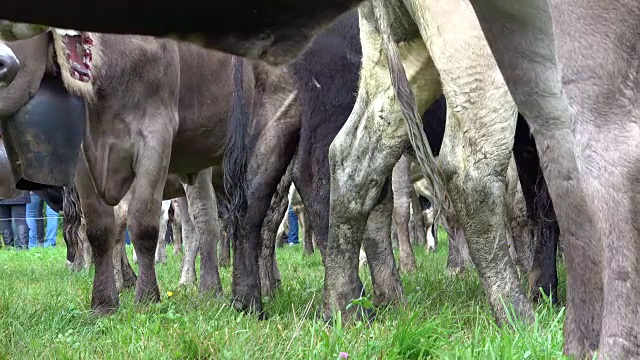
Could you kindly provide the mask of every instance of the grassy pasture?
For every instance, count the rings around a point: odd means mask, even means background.
[[[0,251],[0,359],[303,359],[337,359],[340,352],[347,352],[351,359],[408,359],[431,358],[460,359],[562,359],[562,329],[565,310],[546,303],[536,307],[537,319],[533,325],[516,324],[501,328],[495,326],[476,273],[472,271],[460,278],[445,273],[447,243],[442,243],[435,254],[416,249],[419,270],[415,273],[401,276],[407,298],[407,304],[379,310],[374,324],[356,323],[343,327],[337,322],[328,327],[317,316],[322,303],[323,270],[320,256],[304,257],[301,246],[279,248],[277,254],[283,281],[276,297],[265,299],[265,307],[270,320],[262,321],[237,313],[227,305],[230,292],[230,269],[221,269],[225,299],[199,298],[196,288],[178,288],[180,258],[173,256],[171,245],[167,249],[168,263],[157,267],[162,296],[161,303],[143,306],[133,304],[133,291],[121,293],[121,308],[112,316],[99,318],[89,311],[93,271],[72,274],[65,266],[65,243],[60,239],[58,248],[23,251]],[[367,270],[360,269],[369,294],[372,290]],[[564,274],[560,273],[561,296],[564,300]]]

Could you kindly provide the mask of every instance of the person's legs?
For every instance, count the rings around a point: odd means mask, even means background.
[[[0,228],[2,232],[5,248],[8,249],[14,244],[13,235],[12,223],[11,210],[11,206],[7,205],[0,205]]]
[[[299,244],[298,229],[298,219],[296,214],[293,210],[291,206],[289,206],[288,211],[289,229],[288,236],[288,240],[287,242],[291,245]]]
[[[41,216],[42,215],[41,206],[42,201],[38,195],[32,192],[30,194],[30,203],[26,204],[26,222],[28,227],[29,235],[29,248],[34,248],[38,246],[39,241],[39,237],[38,226],[41,226],[42,221]]]
[[[26,250],[28,249],[29,237],[29,230],[26,219],[26,204],[20,204],[11,206],[11,215],[16,225],[17,235],[15,242],[15,247]]]
[[[46,221],[46,231],[45,238],[44,247],[56,247],[56,240],[58,228],[59,214],[52,209],[48,205],[44,204],[45,212],[47,218]]]
[[[131,244],[129,236],[128,228],[129,227],[125,228],[125,244],[127,245],[131,245]]]

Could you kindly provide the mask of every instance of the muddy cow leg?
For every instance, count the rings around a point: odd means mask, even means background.
[[[405,123],[396,102],[374,14],[370,4],[364,2],[359,11],[363,56],[359,90],[355,106],[347,121],[331,144],[329,152],[329,162],[331,174],[329,238],[325,263],[324,300],[324,319],[328,320],[335,311],[343,311],[342,319],[346,321],[357,312],[357,307],[346,308],[350,301],[361,296],[363,289],[358,273],[359,251],[369,215],[377,203],[383,186],[409,142]],[[439,93],[439,82],[429,55],[421,39],[408,39],[398,46],[401,59],[411,57],[412,61],[406,64],[407,74],[416,94],[419,111],[424,111]]]
[[[185,191],[189,206],[189,212],[194,224],[199,245],[201,257],[199,292],[202,294],[210,292],[217,296],[222,294],[222,288],[217,263],[217,247],[220,240],[220,231],[218,219],[218,208],[212,184],[212,171],[210,167],[198,173],[195,184],[185,186]]]
[[[447,263],[447,271],[455,275],[464,273],[467,268],[470,264],[470,259],[468,247],[464,231],[460,225],[456,214],[450,214],[447,218],[447,222],[449,229],[448,237],[449,243]],[[435,224],[433,224],[430,230],[432,237],[435,232]]]
[[[115,223],[113,209],[109,206],[98,196],[88,170],[84,156],[80,156],[77,168],[76,184],[86,224],[86,232],[95,262],[95,272],[92,295],[91,308],[101,314],[106,314],[114,312],[120,304],[114,276],[113,265],[113,232]]]
[[[554,28],[561,25],[551,19],[551,12],[546,1],[531,1],[524,3],[514,3],[492,0],[474,1],[472,3],[506,82],[520,111],[530,125],[534,135],[544,174],[554,206],[564,243],[567,275],[567,311],[564,329],[564,353],[581,358],[598,347],[602,320],[603,296],[602,276],[592,274],[600,274],[602,263],[599,255],[603,245],[595,234],[594,220],[590,212],[580,180],[578,163],[575,152],[578,147],[573,134],[568,103],[564,95],[554,44]],[[508,18],[497,19],[496,14],[510,14]],[[588,198],[599,206],[603,204],[596,198]],[[576,46],[569,46],[574,57]],[[570,31],[574,45],[573,37],[576,28]],[[583,12],[575,12],[576,17]],[[531,61],[532,57],[540,61]]]
[[[155,256],[155,260],[156,264],[161,263],[166,263],[167,259],[166,254],[166,246],[165,235],[167,228],[168,215],[168,211],[170,204],[171,200],[163,200],[161,208],[161,213],[159,221],[159,232],[158,243],[156,249]]]
[[[472,9],[468,3],[453,0],[426,3],[426,9],[414,3],[409,5],[409,10],[414,16],[440,75],[448,105],[446,128],[439,160],[445,174],[452,203],[464,229],[471,258],[478,271],[490,304],[498,322],[502,323],[508,319],[504,304],[512,305],[519,319],[529,320],[533,319],[533,309],[521,287],[506,244],[506,171],[511,154],[516,122],[516,108],[504,83]],[[466,24],[466,31],[460,32],[457,23],[449,21],[451,13]]]
[[[289,203],[288,194],[291,183],[291,172],[289,167],[278,185],[277,191],[273,196],[270,207],[264,220],[261,234],[262,240],[261,251],[259,261],[261,292],[262,296],[272,296],[280,282],[280,276],[277,265],[275,249],[278,236],[282,236],[284,232],[280,233],[282,226],[282,222],[288,221],[286,215]],[[279,224],[278,229],[274,228]]]
[[[416,270],[416,262],[409,236],[410,203],[412,187],[409,174],[410,161],[406,156],[402,156],[393,169],[392,176],[393,200],[393,219],[395,223],[398,234],[399,256],[399,260],[400,270],[408,273]]]
[[[515,162],[512,156],[507,171],[507,211],[508,239],[510,238],[515,256],[511,256],[520,270],[524,273],[529,273],[532,267],[534,253],[533,248],[532,223],[527,215],[526,206],[522,189],[517,173]]]
[[[178,205],[180,209],[180,213],[182,225],[182,238],[184,246],[184,256],[182,260],[180,281],[179,279],[179,285],[190,285],[195,283],[196,279],[196,270],[195,265],[199,247],[199,237],[196,236],[195,226],[191,218],[189,206],[186,195],[178,199]]]
[[[179,208],[177,199],[172,199],[173,206],[174,210],[174,220],[172,224],[174,241],[173,255],[176,256],[183,252],[182,247],[182,221]]]
[[[119,292],[124,288],[124,279],[122,258],[125,251],[125,240],[126,222],[128,206],[130,199],[130,192],[122,199],[119,204],[113,207],[115,220],[114,237],[114,249],[113,253],[114,275],[117,288]]]
[[[375,306],[385,306],[403,300],[403,289],[398,270],[395,261],[390,239],[390,235],[392,216],[394,209],[393,201],[394,195],[392,194],[390,181],[387,181],[381,192],[381,196],[380,203],[374,207],[368,218],[366,231],[363,240],[363,246],[372,279],[374,292],[373,302]]]

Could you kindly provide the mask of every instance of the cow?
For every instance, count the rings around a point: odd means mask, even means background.
[[[188,185],[208,186],[198,191],[210,197],[206,204],[216,204],[211,187],[211,174],[205,181],[199,180],[204,168],[222,163],[223,156],[242,172],[247,168],[255,174],[268,166],[270,173],[257,177],[249,177],[248,192],[253,205],[265,197],[269,198],[276,187],[264,186],[265,182],[277,182],[286,168],[289,143],[296,142],[299,123],[293,90],[287,83],[285,70],[276,69],[262,63],[253,63],[222,53],[203,49],[193,45],[148,37],[82,33],[93,41],[90,79],[83,79],[84,73],[76,74],[83,82],[77,87],[73,52],[65,50],[65,45],[72,44],[65,33],[52,31],[27,40],[8,43],[28,71],[25,81],[16,81],[2,91],[11,92],[12,97],[2,96],[3,108],[20,106],[28,96],[30,86],[38,83],[45,72],[58,72],[68,90],[82,95],[89,105],[89,116],[76,183],[86,219],[87,233],[97,265],[91,307],[101,313],[113,312],[118,304],[111,257],[115,226],[112,206],[117,205],[127,192],[131,193],[127,222],[140,264],[140,273],[136,285],[136,302],[158,301],[160,296],[154,269],[154,253],[156,249],[160,203],[167,173],[178,173]],[[205,269],[200,280],[200,291],[219,293],[221,289],[216,262],[215,243],[220,235],[209,234],[207,242],[200,244]],[[241,299],[239,307],[250,307],[245,292],[254,290],[245,280],[246,261],[237,260],[233,293]],[[242,241],[233,255],[250,261],[253,252],[257,259],[259,240]],[[229,151],[235,145],[243,154],[256,155],[240,163]],[[272,162],[262,161],[269,155],[282,164],[280,171]],[[248,223],[256,206],[252,206],[241,227]],[[263,216],[256,220],[258,237]],[[246,142],[254,150],[250,153],[245,147]],[[210,230],[218,226],[214,220]],[[218,215],[214,205],[211,212]],[[217,82],[216,88],[208,85]]]
[[[608,173],[634,174],[635,152],[611,153],[606,144],[616,143],[625,149],[636,143],[635,116],[625,117],[614,131],[606,127],[612,122],[601,114],[603,108],[633,110],[633,102],[621,97],[622,107],[615,104],[601,83],[627,84],[625,76],[633,72],[632,61],[626,61],[633,52],[627,44],[634,44],[637,4],[623,1],[614,3],[618,12],[603,11],[611,3],[579,1],[559,4],[533,0],[514,3],[494,0],[472,0],[472,5],[511,94],[536,135],[537,147],[562,234],[570,279],[564,351],[568,354],[581,356],[601,346],[602,355],[613,357],[636,354],[640,345],[633,337],[638,333],[632,324],[637,324],[637,296],[630,294],[640,276],[636,270],[638,251],[633,240],[639,238],[630,217],[633,193],[624,193],[634,176],[617,176],[613,179],[603,178],[598,167],[585,174],[580,173],[578,164],[608,163],[608,159],[616,158]],[[101,26],[114,31],[126,24],[129,31],[148,31],[160,36],[168,29],[179,31],[184,35],[200,32],[210,39],[217,37],[220,42],[209,41],[211,47],[219,46],[255,58],[267,53],[263,40],[273,41],[272,51],[277,45],[282,51],[288,44],[290,51],[283,51],[280,61],[291,59],[297,54],[292,44],[309,40],[286,32],[309,31],[322,26],[360,1],[350,0],[297,5],[249,0],[234,3],[230,11],[215,12],[207,16],[224,16],[229,23],[216,21],[190,22],[191,26],[182,28],[177,24],[140,21],[139,13],[124,11],[125,1],[103,6],[107,13],[95,12],[89,21],[83,11],[68,17],[67,9],[76,4],[69,0],[45,8],[34,2],[11,2],[3,6],[2,13],[14,21],[51,22],[58,26],[71,25]],[[621,273],[628,274],[608,283],[604,292],[600,272],[610,275]],[[603,241],[616,233],[614,250],[605,251]],[[565,97],[559,64],[568,70],[564,86],[571,85]],[[247,26],[246,37],[238,42],[236,24]],[[251,16],[252,5],[271,10]],[[609,193],[626,194],[606,201],[598,201]],[[589,191],[589,198],[598,208],[592,210],[587,202],[583,187]],[[591,44],[595,41],[604,44],[605,51],[595,51]],[[574,137],[571,124],[577,124],[578,137]],[[589,149],[585,157],[574,149]],[[592,31],[596,24],[606,29],[602,31]],[[590,106],[597,98],[603,106]],[[608,38],[612,32],[620,35],[612,40]],[[231,43],[221,43],[226,34]],[[574,41],[577,33],[585,41]],[[569,113],[569,102],[577,110]],[[605,292],[612,301],[603,302]],[[619,137],[625,141],[609,141]],[[193,9],[191,4],[182,9]]]

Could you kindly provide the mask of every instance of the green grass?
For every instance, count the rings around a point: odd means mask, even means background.
[[[337,359],[340,351],[348,352],[351,359],[408,359],[429,358],[468,359],[561,359],[564,311],[549,304],[540,305],[536,310],[537,318],[533,325],[498,328],[493,321],[476,274],[472,271],[460,279],[445,273],[446,243],[441,243],[437,253],[429,254],[417,249],[418,273],[402,276],[408,304],[381,310],[373,324],[356,323],[343,327],[337,323],[328,328],[317,316],[322,303],[323,268],[319,254],[309,258],[303,256],[301,246],[277,249],[283,283],[276,297],[264,301],[270,320],[259,321],[230,309],[226,301],[199,298],[195,288],[178,288],[180,259],[172,256],[172,248],[168,248],[169,263],[157,267],[162,296],[161,303],[144,307],[133,304],[133,294],[130,290],[121,295],[121,308],[112,316],[99,318],[89,311],[93,271],[72,274],[65,266],[64,241],[59,248],[25,251],[0,251],[0,359],[324,359]],[[221,269],[226,297],[230,292],[230,270]],[[369,276],[361,270],[369,294],[371,289]],[[560,298],[564,298],[564,279]]]

